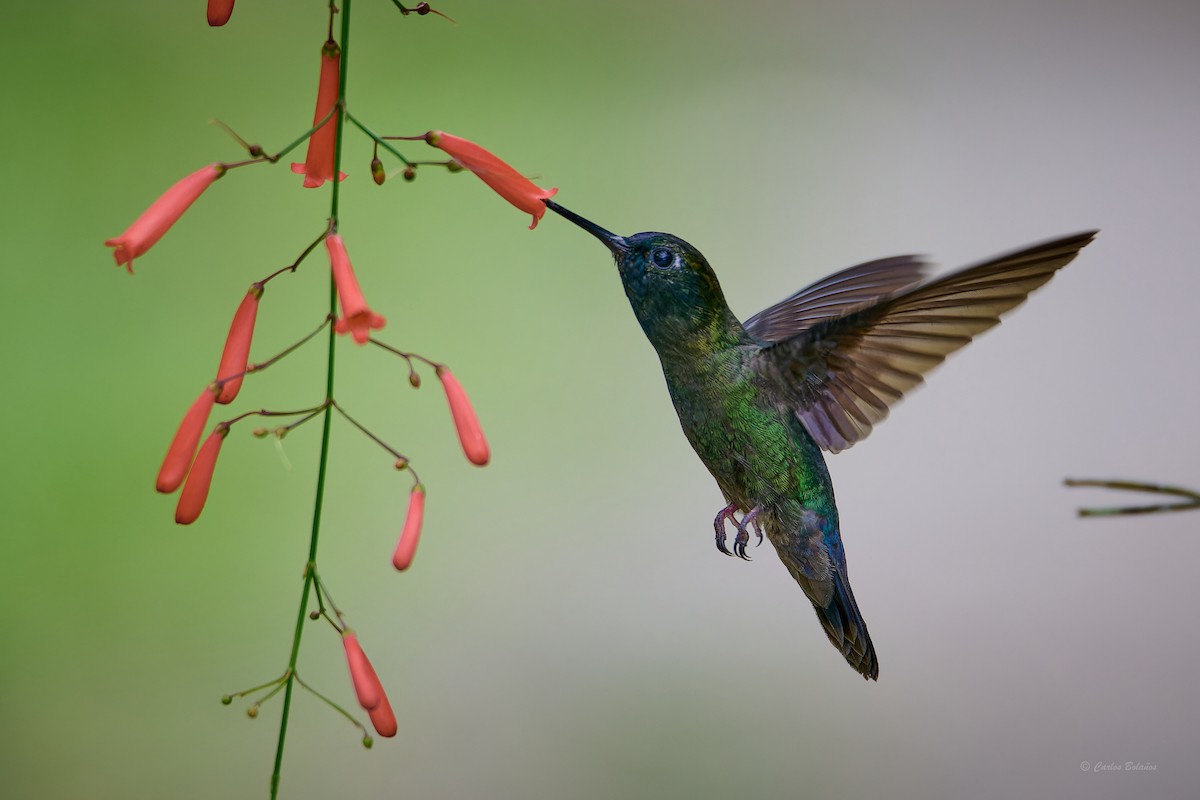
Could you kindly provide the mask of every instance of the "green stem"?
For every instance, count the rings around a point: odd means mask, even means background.
[[[324,410],[323,427],[309,549],[288,668],[288,675],[270,789],[272,800],[278,796],[282,762],[299,651],[309,600],[315,577],[315,568],[330,446],[332,407],[328,404]],[[348,68],[351,0],[342,0],[340,46],[341,50],[336,125],[335,157],[333,174],[330,222],[332,229],[337,230],[340,182],[337,178],[340,172]],[[326,400],[331,401],[334,394],[334,379],[336,332],[331,324],[328,334],[328,348],[326,370]],[[337,305],[337,290],[330,275],[329,314],[336,317]]]
[[[365,738],[370,738],[368,733],[365,728],[352,714],[336,703],[312,687],[296,676],[296,680],[301,686],[333,709],[344,717],[360,730]]]
[[[279,151],[273,155],[265,155],[260,159],[254,160],[264,160],[275,163],[305,141],[328,121],[331,115],[338,110],[336,106],[326,115],[316,122],[312,128]],[[341,66],[344,67],[345,63],[345,55],[343,51],[341,58]]]
[[[365,134],[372,139],[379,145],[396,157],[407,166],[413,164],[406,157],[388,143],[385,138],[378,135],[360,121],[351,113],[347,111],[347,116],[350,122],[361,130]]]
[[[352,417],[335,401],[332,406],[349,422],[362,433],[378,445],[396,459],[408,464],[410,460],[408,457],[391,447]]]

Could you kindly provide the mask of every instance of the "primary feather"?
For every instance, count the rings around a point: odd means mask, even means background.
[[[873,298],[864,305],[842,307],[841,313],[829,313],[798,329],[792,337],[772,341],[762,350],[760,369],[773,380],[817,443],[826,451],[839,452],[862,440],[905,393],[921,383],[926,373],[979,334],[998,324],[1002,315],[1022,303],[1032,291],[1045,284],[1095,236],[1094,230],[1040,244],[972,266],[938,279]],[[751,318],[750,322],[779,319],[785,312],[798,319],[806,309],[782,311],[811,290],[806,290]],[[829,307],[813,304],[826,312]]]

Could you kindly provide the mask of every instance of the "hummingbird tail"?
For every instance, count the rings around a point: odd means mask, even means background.
[[[821,607],[814,602],[814,608],[830,642],[841,652],[848,663],[866,679],[878,680],[878,664],[873,644],[849,584],[840,571],[835,568],[831,575],[833,592],[827,607]]]

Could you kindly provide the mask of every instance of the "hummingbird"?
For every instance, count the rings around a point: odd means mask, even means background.
[[[551,200],[543,200],[549,208],[599,239],[611,252],[635,316],[657,354],[683,433],[718,485],[726,503],[714,520],[715,544],[720,552],[746,559],[752,531],[760,545],[764,534],[812,605],[829,641],[864,679],[878,680],[878,658],[850,584],[832,483],[822,451],[837,453],[864,439],[906,393],[923,382],[925,374],[988,329],[1071,262],[1098,232],[1087,231],[1036,244],[927,281],[928,264],[912,255],[880,259],[844,269],[818,281],[742,322],[729,309],[714,271],[697,248],[671,234],[650,231],[620,237]],[[731,551],[727,544],[730,525],[735,533]]]

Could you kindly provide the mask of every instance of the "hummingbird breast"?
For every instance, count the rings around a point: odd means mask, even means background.
[[[751,365],[758,345],[741,345],[693,359],[682,369],[664,360],[664,375],[685,436],[727,497],[746,512],[759,505],[774,516],[799,519],[805,508],[822,516],[837,529],[832,488],[822,453],[786,404],[774,394]]]

